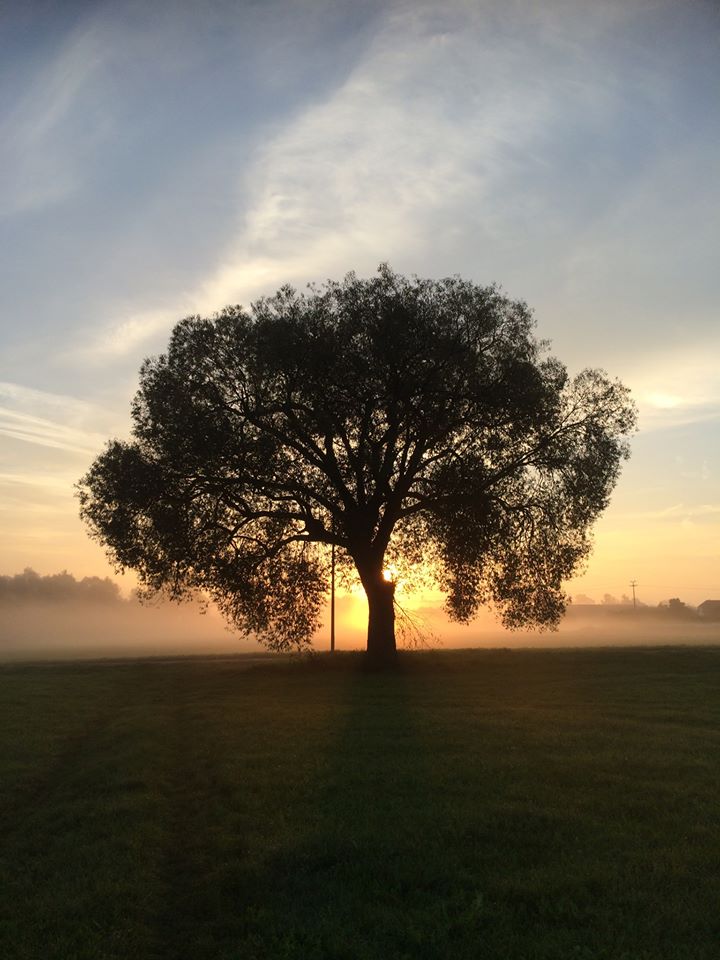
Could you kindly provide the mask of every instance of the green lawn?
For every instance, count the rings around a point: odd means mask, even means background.
[[[250,666],[242,659],[0,667],[0,956],[5,960],[272,958],[497,958],[501,960],[661,960],[720,957],[720,647],[565,651],[490,651],[407,654],[394,674],[366,673],[353,655]]]

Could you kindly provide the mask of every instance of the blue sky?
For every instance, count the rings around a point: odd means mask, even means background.
[[[177,318],[251,300],[287,282],[301,285],[354,270],[369,275],[382,260],[403,272],[431,276],[459,273],[480,283],[496,282],[535,309],[539,332],[572,370],[601,366],[630,385],[641,410],[640,433],[611,507],[598,527],[596,555],[587,573],[574,587],[595,596],[626,591],[632,577],[651,602],[679,594],[694,603],[720,593],[720,348],[718,248],[720,141],[720,7],[711,0],[610,2],[378,2],[8,3],[0,14],[0,531],[0,572],[14,572],[29,564],[45,574],[65,567],[78,574],[108,572],[100,548],[86,541],[71,488],[108,436],[127,434],[129,405],[143,356],[162,350]]]

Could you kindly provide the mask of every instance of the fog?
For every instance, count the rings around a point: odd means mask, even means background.
[[[720,644],[720,622],[702,622],[691,607],[677,613],[665,607],[625,604],[571,604],[558,630],[505,630],[491,611],[483,610],[468,626],[450,621],[442,609],[427,607],[408,610],[408,619],[398,616],[396,629],[399,645],[424,648],[445,649],[473,647],[538,648],[685,644]],[[363,649],[365,640],[364,625],[343,623],[344,603],[342,599],[338,605],[337,647]],[[325,626],[315,644],[327,648],[329,641],[328,630]]]
[[[114,581],[93,577],[77,580],[67,572],[44,578],[28,569],[15,577],[0,576],[0,659],[7,661],[46,659],[131,657],[264,652],[256,641],[228,630],[217,611],[211,605],[204,614],[199,603],[140,603],[136,597],[123,598]],[[397,628],[399,645],[440,649],[463,647],[553,647],[684,644],[720,644],[720,622],[702,623],[691,608],[664,608],[607,603],[594,605],[572,604],[558,631],[505,631],[490,612],[484,612],[468,627],[450,622],[441,609],[430,607],[409,611],[407,618],[399,614]],[[336,642],[338,650],[365,648],[366,608],[355,597],[338,596]],[[318,650],[329,649],[329,609],[313,645]]]
[[[467,626],[450,623],[436,611],[425,611],[428,623],[437,623],[436,632],[441,638],[445,647],[459,647],[472,646],[517,648],[526,647],[542,647],[546,648],[639,645],[696,644],[720,644],[720,623],[704,623],[693,616],[675,618],[658,608],[609,607],[598,605],[579,608],[570,606],[557,631],[510,631],[503,629],[490,614],[483,615],[473,623]]]
[[[30,569],[13,577],[0,577],[0,659],[9,660],[138,656],[235,653],[261,650],[256,641],[239,637],[226,629],[224,621],[212,606],[204,613],[199,603],[159,603],[141,604],[135,596],[124,599],[114,581],[92,577],[77,580],[67,572],[43,578]]]
[[[190,605],[149,607],[128,604],[126,608],[108,610],[74,605],[54,610],[23,605],[12,610],[0,609],[0,658],[6,660],[73,658],[89,658],[231,653],[261,650],[255,641],[239,638],[226,630],[221,618],[212,612],[202,615],[197,608]]]

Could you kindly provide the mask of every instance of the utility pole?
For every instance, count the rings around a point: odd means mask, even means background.
[[[336,550],[334,537],[335,529],[335,524],[333,519],[332,530],[333,538],[331,546],[331,599],[330,622],[330,651],[334,653],[335,647],[335,550]]]
[[[638,584],[637,580],[633,580],[629,583],[632,588],[633,598],[633,606],[635,610],[636,608],[636,596],[635,589]]]

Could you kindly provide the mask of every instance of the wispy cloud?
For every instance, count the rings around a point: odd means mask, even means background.
[[[175,310],[165,309],[147,310],[124,318],[107,326],[90,340],[65,351],[63,355],[65,359],[72,357],[74,362],[80,361],[94,363],[106,362],[132,354],[140,346],[159,333],[168,332],[181,315],[186,315],[193,312],[190,304],[179,301]]]
[[[0,434],[10,438],[53,448],[79,453],[90,453],[96,450],[102,441],[99,435],[95,437],[79,431],[68,428],[59,423],[19,413],[0,407]]]
[[[64,498],[71,491],[78,478],[75,472],[66,471],[49,474],[41,474],[26,472],[0,472],[0,487],[20,491],[29,489],[40,491],[51,496],[59,496]]]
[[[458,227],[458,214],[470,203],[478,212],[486,206],[495,185],[548,120],[549,103],[545,83],[529,84],[527,75],[520,72],[512,79],[512,61],[522,55],[516,50],[499,52],[478,36],[476,19],[465,12],[449,12],[449,21],[458,28],[465,24],[468,32],[438,24],[425,7],[416,7],[414,15],[389,15],[362,61],[330,99],[308,108],[257,153],[256,162],[245,178],[243,192],[254,199],[236,241],[226,252],[222,263],[197,292],[199,307],[206,308],[253,295],[272,279],[303,279],[355,267],[368,271],[384,258],[412,260],[431,242],[438,250]],[[502,78],[502,94],[492,76],[497,67]]]
[[[637,184],[624,167],[629,149],[618,129],[629,121],[628,90],[635,110],[659,111],[666,80],[656,64],[648,64],[622,31],[640,12],[651,17],[669,5],[662,0],[648,0],[640,6],[618,2],[598,4],[468,3],[458,0],[442,6],[423,2],[387,4],[377,18],[372,41],[339,85],[319,101],[312,100],[259,143],[245,172],[226,184],[227,200],[238,208],[237,229],[205,276],[168,302],[142,309],[127,321],[112,321],[82,353],[97,362],[127,356],[188,312],[211,313],[228,303],[247,302],[287,281],[299,283],[356,270],[367,274],[386,258],[401,268],[436,273],[464,272],[483,280],[549,275],[564,287],[568,300],[591,293],[598,255],[612,262],[622,257],[622,225],[639,203],[632,199]],[[616,59],[617,39],[627,47],[624,63]]]
[[[621,516],[623,520],[631,520],[681,522],[704,520],[713,523],[720,515],[720,504],[706,503],[694,504],[676,503],[666,507],[655,510],[629,512],[625,513],[616,513],[616,519]]]
[[[473,6],[460,2],[444,5],[442,17],[432,3],[388,5],[363,56],[333,92],[309,104],[255,149],[252,163],[230,190],[241,210],[235,233],[212,270],[173,301],[127,322],[112,324],[97,336],[85,354],[98,360],[126,355],[182,314],[212,312],[231,302],[246,302],[286,281],[298,283],[344,273],[348,268],[370,273],[382,259],[417,270],[430,263],[434,272],[477,271],[477,257],[491,257],[499,242],[512,244],[544,206],[533,193],[539,176],[541,189],[552,168],[552,136],[568,118],[611,111],[611,103],[622,95],[620,84],[610,84],[602,63],[580,64],[570,31],[558,29],[562,18],[533,17],[530,4],[524,12],[529,22],[517,38],[507,32],[508,23],[493,4]],[[603,17],[595,13],[584,26],[584,43],[621,17],[614,4]],[[543,43],[534,44],[533,29],[541,30]],[[583,83],[575,82],[582,67]]]
[[[103,35],[94,22],[85,23],[68,37],[55,56],[36,77],[0,125],[0,163],[3,173],[0,189],[0,216],[35,210],[63,199],[77,189],[96,146],[107,137],[109,126],[107,103],[103,103],[95,84],[111,45],[109,37]]]
[[[647,432],[693,424],[720,420],[720,379],[716,359],[720,352],[720,344],[711,341],[695,344],[673,352],[651,352],[635,361],[636,367],[629,380],[640,409],[640,428]]]
[[[280,279],[312,276],[353,266],[366,270],[387,256],[410,263],[429,260],[437,268],[449,258],[457,271],[468,264],[475,273],[478,257],[491,261],[498,245],[518,259],[526,236],[544,235],[545,249],[533,252],[534,260],[547,261],[559,220],[574,223],[588,203],[586,180],[595,170],[577,170],[579,155],[593,147],[565,146],[580,136],[608,150],[607,137],[627,98],[626,82],[650,84],[645,72],[626,63],[615,73],[609,37],[633,14],[624,3],[582,4],[584,14],[568,18],[566,5],[519,2],[505,8],[493,3],[443,5],[443,15],[430,3],[403,4],[390,9],[366,55],[329,99],[308,108],[260,150],[243,184],[243,194],[253,199],[240,232],[218,269],[198,292],[200,309],[243,297],[273,273]]]
[[[31,444],[81,454],[93,454],[99,451],[107,438],[107,433],[101,432],[103,425],[111,426],[117,418],[96,405],[67,396],[28,388],[14,383],[0,382],[0,435]]]

